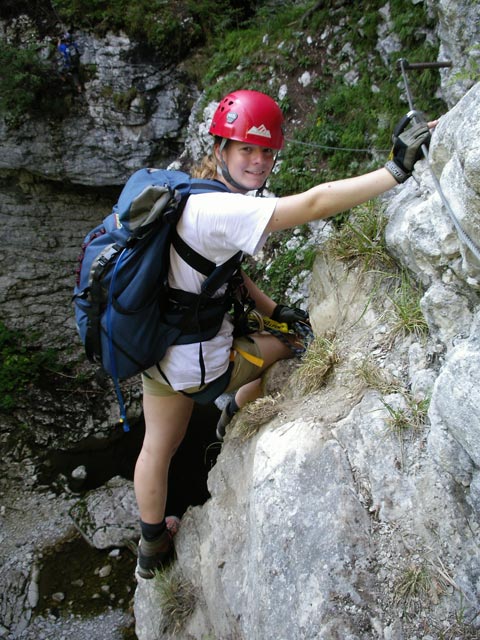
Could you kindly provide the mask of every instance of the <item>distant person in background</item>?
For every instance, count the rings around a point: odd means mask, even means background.
[[[79,70],[80,66],[80,51],[72,36],[69,32],[65,32],[58,40],[57,49],[61,56],[61,74],[64,80],[66,81],[71,79],[78,93],[82,92],[83,87],[81,83]]]
[[[377,196],[408,179],[422,153],[421,147],[430,140],[429,124],[424,122],[396,129],[391,159],[382,167],[363,175],[317,185],[302,193],[276,198],[250,197],[249,192],[262,191],[284,143],[283,116],[279,106],[271,97],[256,91],[240,90],[223,97],[215,113],[209,130],[213,137],[212,152],[194,172],[195,177],[218,180],[228,187],[230,192],[214,192],[189,196],[176,232],[189,247],[217,265],[224,263],[239,251],[253,256],[261,250],[269,234],[335,215]],[[272,335],[260,331],[236,339],[232,322],[226,313],[219,331],[212,339],[197,343],[176,344],[169,348],[163,360],[143,375],[143,401],[146,431],[143,446],[136,464],[134,483],[140,515],[141,538],[138,549],[137,576],[150,579],[174,550],[172,538],[180,523],[174,516],[165,517],[168,474],[171,459],[186,433],[196,395],[206,393],[213,384],[217,396],[223,392],[234,394],[223,411],[217,426],[217,437],[222,440],[228,425],[238,410],[262,395],[262,375],[274,362],[292,356],[290,348]],[[261,314],[282,324],[305,320],[305,313],[275,302],[264,293],[242,272],[243,286]],[[169,281],[171,289],[199,293],[206,277],[185,262],[172,247],[170,260]]]

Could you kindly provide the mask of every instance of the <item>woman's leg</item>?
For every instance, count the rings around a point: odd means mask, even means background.
[[[293,354],[292,350],[285,344],[272,335],[266,334],[253,334],[249,337],[254,340],[260,351],[260,356],[263,360],[262,368],[258,368],[258,378],[239,387],[234,396],[224,408],[217,424],[216,433],[218,439],[223,440],[226,428],[232,419],[236,412],[246,404],[255,400],[262,396],[262,381],[261,376],[266,369],[279,360],[291,358]],[[242,357],[240,354],[236,357]]]
[[[158,523],[164,519],[167,493],[168,473],[171,459],[183,439],[186,432],[194,404],[192,400],[180,394],[166,396],[144,395],[145,435],[143,445],[136,464],[134,478],[135,493],[140,513],[140,517],[143,522],[153,524]]]
[[[263,366],[259,370],[259,377],[255,380],[244,385],[238,389],[235,395],[235,402],[238,408],[242,408],[246,404],[262,396],[262,383],[261,376],[266,369],[279,360],[291,358],[294,354],[289,347],[272,335],[260,334],[255,334],[251,336],[259,348],[264,362]]]
[[[140,514],[141,537],[138,548],[137,576],[148,579],[153,578],[157,569],[161,568],[170,556],[173,548],[172,541],[176,526],[175,518],[165,519],[165,508],[167,496],[168,474],[171,459],[185,435],[194,404],[192,400],[180,394],[165,396],[158,396],[144,393],[145,436],[142,448],[137,460],[134,476],[135,492]]]

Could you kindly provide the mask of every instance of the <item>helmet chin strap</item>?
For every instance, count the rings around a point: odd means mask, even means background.
[[[228,183],[236,189],[238,189],[243,192],[246,192],[250,190],[249,188],[245,186],[234,180],[229,171],[226,164],[223,159],[220,162],[219,170],[221,174]]]

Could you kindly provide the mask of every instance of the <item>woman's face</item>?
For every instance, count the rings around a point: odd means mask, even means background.
[[[262,187],[272,170],[275,159],[275,152],[270,148],[230,140],[222,152],[222,156],[232,178],[239,184],[245,187],[245,191],[256,190]],[[216,154],[220,153],[217,147]]]

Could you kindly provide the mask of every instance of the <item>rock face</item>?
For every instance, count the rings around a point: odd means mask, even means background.
[[[181,154],[183,130],[196,95],[196,89],[185,80],[179,66],[161,66],[153,62],[139,62],[136,47],[126,36],[109,34],[102,40],[80,32],[77,38],[82,53],[81,62],[84,68],[96,68],[81,94],[71,96],[71,102],[63,117],[55,121],[47,118],[27,118],[15,129],[0,118],[0,137],[2,144],[0,163],[0,239],[2,243],[0,300],[3,322],[9,327],[31,336],[31,343],[58,350],[66,362],[76,366],[79,356],[84,360],[75,328],[71,298],[75,281],[75,269],[84,235],[109,213],[124,182],[133,171],[144,166],[165,166]],[[94,394],[77,384],[70,389],[66,379],[58,387],[64,388],[68,402],[60,401],[64,409],[59,409],[58,402],[46,389],[43,397],[39,397],[35,421],[42,424],[42,430],[32,429],[34,441],[44,444],[71,439],[75,442],[93,433],[106,436],[117,419],[118,408],[111,384],[104,387],[94,383]],[[126,386],[126,397],[130,418],[135,419],[140,414],[138,382]],[[55,416],[63,415],[64,428],[58,438]],[[85,375],[91,385],[92,367],[84,366]],[[19,421],[29,423],[25,418],[28,408],[16,415]],[[0,22],[0,32],[8,33],[7,27]],[[41,43],[47,51],[47,41]]]
[[[440,42],[438,59],[452,61],[452,68],[441,70],[443,96],[449,107],[453,107],[473,85],[480,54],[478,46],[478,6],[468,0],[426,0],[426,4],[435,17],[437,35]]]
[[[181,149],[180,132],[188,119],[195,94],[176,67],[161,68],[153,62],[149,64],[136,61],[135,45],[124,35],[107,34],[105,39],[99,40],[87,34],[79,33],[77,39],[82,52],[81,63],[84,68],[95,67],[95,76],[85,82],[83,92],[73,97],[71,105],[62,118],[55,121],[27,118],[19,128],[10,129],[4,121],[0,121],[0,137],[4,151],[0,160],[0,169],[24,169],[55,181],[96,186],[123,184],[132,172],[143,166],[164,166],[179,156]]]
[[[310,303],[311,316],[318,335],[334,327],[342,356],[327,384],[316,393],[303,397],[290,379],[278,401],[278,415],[246,442],[242,436],[241,413],[229,433],[217,462],[209,476],[210,501],[187,512],[176,540],[177,561],[173,569],[196,593],[195,611],[174,637],[189,638],[307,639],[440,637],[446,626],[459,637],[477,637],[480,523],[479,470],[479,385],[478,320],[480,312],[477,281],[479,263],[460,240],[432,185],[425,162],[418,165],[419,187],[411,183],[397,189],[388,205],[387,240],[393,253],[426,284],[422,305],[429,328],[429,339],[390,339],[389,294],[372,275],[342,266],[320,252],[313,274]],[[480,242],[477,228],[480,162],[475,143],[480,113],[480,85],[476,85],[441,122],[432,144],[431,161],[458,216],[475,242]],[[168,636],[175,621],[159,610],[151,581],[140,582],[136,597],[137,636],[142,640]],[[373,386],[357,375],[360,365],[368,359],[388,382],[388,387]],[[430,400],[428,413],[419,419],[420,406]],[[465,612],[460,623],[458,610]]]
[[[421,176],[420,186],[411,185],[392,201],[387,212],[389,219],[386,237],[390,249],[398,257],[426,284],[442,282],[447,286],[459,280],[458,285],[466,285],[465,295],[476,293],[480,276],[480,263],[459,235],[454,225],[448,209],[444,207],[430,172],[423,162],[418,165]],[[440,177],[440,185],[454,215],[464,232],[474,240],[477,232],[477,217],[480,204],[478,171],[479,155],[477,140],[480,132],[476,110],[480,94],[478,83],[465,96],[446,116],[441,118],[431,144],[430,161],[434,174]],[[402,210],[407,207],[407,214]]]
[[[98,549],[107,549],[125,546],[126,541],[135,540],[138,536],[138,524],[139,516],[132,484],[119,477],[115,477],[108,481],[105,486],[97,490],[89,492],[75,503],[70,510],[69,514],[76,526],[89,544]]]

